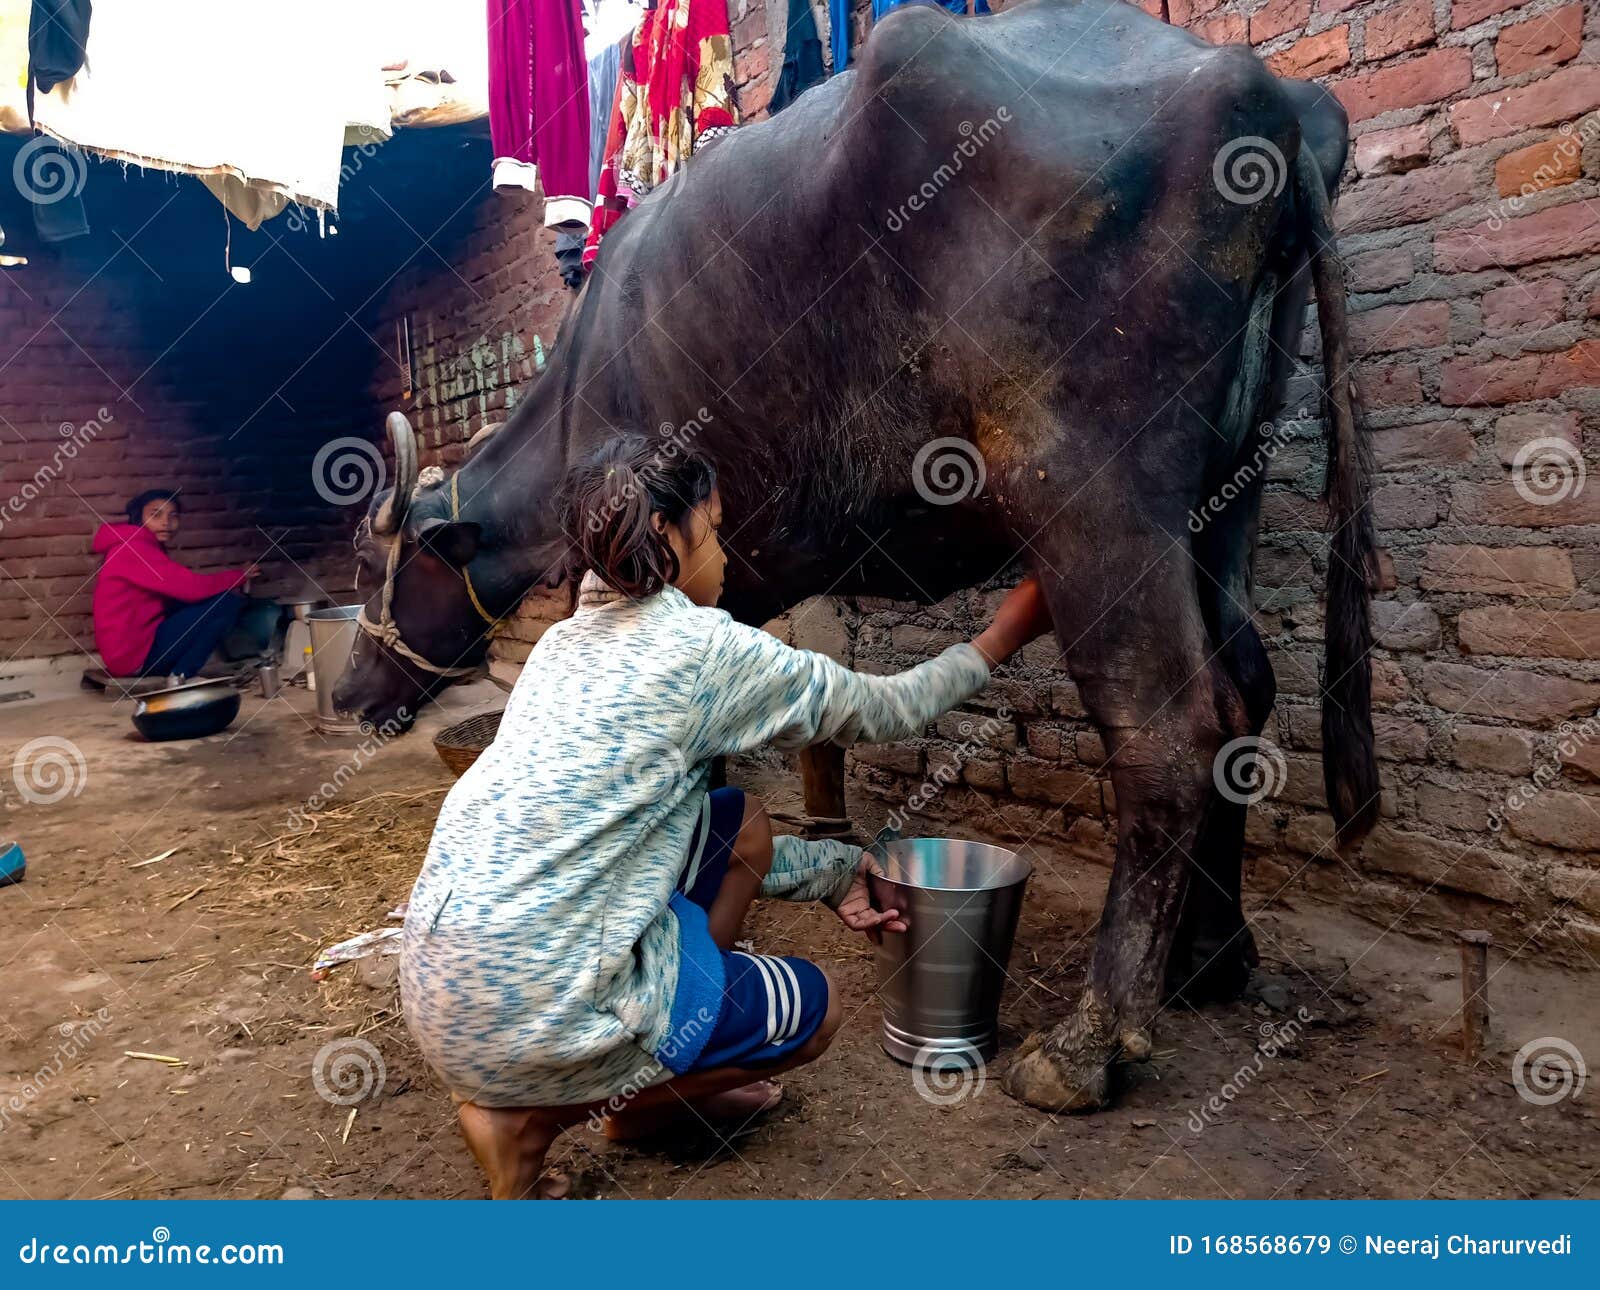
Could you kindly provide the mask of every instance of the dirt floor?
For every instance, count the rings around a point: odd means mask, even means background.
[[[415,733],[365,756],[358,740],[321,738],[310,727],[311,696],[292,690],[268,704],[247,693],[239,720],[225,734],[186,744],[146,744],[130,733],[129,706],[87,697],[0,707],[0,847],[13,836],[30,857],[27,881],[0,894],[0,1195],[11,1197],[476,1197],[484,1190],[441,1089],[421,1063],[399,1015],[392,959],[343,966],[318,983],[308,971],[320,947],[376,927],[407,894],[448,779],[430,744],[441,725],[502,701],[482,685],[452,692]],[[1548,1106],[1525,1101],[1512,1082],[1512,1053],[1530,1038],[1561,1034],[1591,1055],[1600,1053],[1594,982],[1519,962],[1495,964],[1493,1051],[1469,1069],[1448,1038],[1458,994],[1455,947],[1411,940],[1324,906],[1296,902],[1261,913],[1256,929],[1265,961],[1249,997],[1231,1006],[1164,1016],[1153,1061],[1132,1071],[1116,1109],[1083,1118],[1046,1116],[1005,1097],[996,1078],[1022,1036],[1062,1012],[1082,975],[1105,873],[1035,846],[1037,861],[1003,1009],[1005,1051],[982,1080],[925,1091],[879,1050],[870,948],[819,908],[758,907],[751,932],[761,950],[816,957],[848,993],[850,1019],[824,1061],[784,1077],[789,1096],[778,1112],[725,1138],[698,1129],[644,1145],[615,1146],[587,1129],[568,1134],[554,1154],[582,1195],[609,1197],[1600,1197],[1600,1082]],[[12,758],[40,737],[70,741],[65,780],[28,780],[29,801]],[[798,782],[774,761],[735,765],[731,776],[779,808],[796,806]],[[858,817],[869,825],[885,808],[857,794]],[[313,793],[331,799],[303,817]]]

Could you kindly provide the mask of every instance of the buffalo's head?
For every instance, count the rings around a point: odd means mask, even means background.
[[[410,727],[422,706],[447,685],[477,670],[486,658],[488,625],[474,606],[462,571],[479,551],[479,525],[451,518],[447,490],[432,486],[418,490],[417,447],[410,425],[401,413],[391,413],[386,424],[395,450],[396,476],[393,488],[376,496],[357,533],[357,592],[364,597],[363,617],[371,628],[360,630],[347,667],[334,688],[333,701],[338,709],[357,714],[382,732],[395,733]]]

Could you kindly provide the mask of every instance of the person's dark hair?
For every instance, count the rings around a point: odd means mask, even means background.
[[[658,513],[668,522],[680,526],[689,513],[709,498],[717,481],[712,463],[670,437],[653,441],[637,433],[624,433],[604,443],[589,458],[568,471],[562,490],[561,523],[568,547],[566,576],[574,582],[591,569],[615,589],[637,599],[655,594],[679,575],[678,561],[668,541],[653,525],[652,516]]]
[[[143,523],[143,509],[152,502],[160,500],[170,502],[181,511],[181,503],[178,490],[163,488],[146,489],[131,499],[127,505],[127,518],[129,523],[137,525]]]

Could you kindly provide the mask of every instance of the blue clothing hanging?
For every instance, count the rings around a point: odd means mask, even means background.
[[[849,66],[849,28],[852,0],[830,0],[829,14],[833,70],[835,75]],[[878,21],[887,13],[909,0],[872,0],[873,21]],[[967,0],[927,0],[953,13],[963,16],[967,14]],[[977,0],[973,15],[985,15],[991,12],[987,0]]]

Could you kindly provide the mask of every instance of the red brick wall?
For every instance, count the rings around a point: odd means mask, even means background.
[[[96,167],[91,176],[91,235],[54,252],[29,243],[27,210],[4,209],[9,251],[28,251],[29,266],[0,274],[0,603],[0,656],[9,661],[93,651],[90,599],[98,563],[88,546],[101,520],[120,520],[126,499],[149,486],[181,488],[185,522],[175,556],[199,570],[262,563],[266,590],[288,591],[319,583],[334,593],[350,585],[346,561],[329,555],[348,544],[349,521],[312,491],[310,464],[319,445],[356,424],[350,389],[340,383],[360,335],[341,334],[344,316],[321,309],[286,253],[239,236],[235,249],[260,258],[255,285],[237,286],[224,274],[221,208],[195,184],[179,198],[169,182],[123,177],[117,167]],[[147,226],[141,195],[174,203]]]

